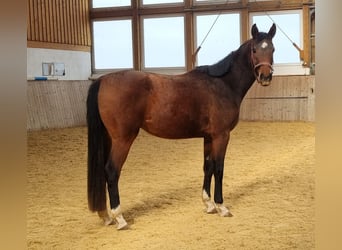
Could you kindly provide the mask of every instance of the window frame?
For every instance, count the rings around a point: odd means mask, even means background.
[[[95,59],[95,54],[94,35],[94,22],[103,21],[103,22],[108,21],[117,21],[130,20],[131,22],[131,32],[132,30],[131,36],[133,40],[133,32],[134,34],[133,27],[133,21],[131,17],[127,17],[125,18],[121,17],[119,18],[110,18],[92,19],[91,22],[91,31],[92,43],[92,47],[91,52],[92,50],[91,59],[91,66],[93,74],[95,73],[98,74],[103,74],[105,73],[119,71],[127,69],[134,69],[134,53],[135,47],[134,49],[134,44],[132,41],[132,64],[133,64],[131,68],[116,68],[98,69],[96,68]]]
[[[195,35],[195,15],[199,13],[221,12],[226,13],[240,13],[240,22],[241,43],[250,38],[250,14],[257,13],[263,11],[269,12],[299,10],[303,11],[302,19],[303,27],[303,31],[300,38],[304,40],[302,48],[304,61],[306,65],[300,69],[300,72],[292,72],[286,71],[282,72],[283,68],[279,69],[275,66],[276,70],[275,74],[287,75],[300,74],[309,74],[309,66],[311,65],[310,48],[309,19],[310,11],[315,5],[315,0],[306,0],[303,4],[303,0],[295,0],[288,2],[281,2],[273,0],[251,2],[247,0],[233,1],[216,0],[208,1],[184,0],[184,3],[167,3],[142,5],[142,0],[131,0],[131,6],[100,8],[93,8],[91,3],[89,13],[91,25],[93,20],[108,19],[132,19],[133,66],[134,70],[145,70],[142,64],[143,49],[142,40],[142,17],[150,16],[183,15],[185,16],[184,30],[185,34],[185,50],[186,66],[184,71],[188,71],[192,69],[196,66],[193,62],[194,54],[196,50]],[[95,65],[93,61],[94,51],[92,48],[92,73],[95,77],[100,73],[107,73],[103,71],[94,70]],[[163,73],[165,68],[157,68],[153,70]],[[183,69],[178,69],[174,72],[180,73]],[[115,71],[120,69],[112,69]],[[93,37],[93,31],[91,36]]]
[[[186,34],[185,19],[185,15],[183,14],[170,14],[168,15],[149,15],[141,16],[141,63],[141,70],[146,71],[158,73],[163,72],[173,74],[181,73],[186,71]],[[184,22],[183,26],[184,40],[183,38],[184,48],[184,66],[182,67],[177,66],[173,67],[172,66],[168,67],[146,67],[145,62],[145,49],[144,28],[144,19],[163,18],[168,18],[170,17],[183,17]]]
[[[144,5],[143,0],[139,0],[139,3],[141,7],[146,8],[164,7],[183,6],[185,5],[185,0],[184,0],[181,2],[160,3],[150,4],[145,4]]]
[[[88,1],[90,2],[89,5],[91,9],[101,9],[116,8],[130,8],[132,5],[132,0],[128,1],[131,3],[128,5],[112,6],[108,6],[96,7],[92,6],[95,4],[93,4],[93,0]]]
[[[194,5],[200,5],[217,4],[223,4],[240,3],[244,1],[242,0],[201,0],[203,1],[199,0],[193,0]]]

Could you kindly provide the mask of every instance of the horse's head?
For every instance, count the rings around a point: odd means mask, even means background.
[[[274,23],[268,32],[268,33],[261,32],[260,33],[255,23],[251,30],[252,36],[253,38],[251,44],[251,58],[253,69],[257,82],[264,86],[268,86],[272,80],[273,68],[273,56],[274,48],[272,40],[276,32],[276,26]]]

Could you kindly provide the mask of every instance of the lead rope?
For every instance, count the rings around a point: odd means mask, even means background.
[[[218,19],[221,15],[222,14],[222,10],[220,10],[218,14],[210,28],[203,39],[202,40],[202,41],[192,56],[192,60],[193,66],[194,68],[197,59],[197,55],[201,48],[201,47],[205,41],[215,25]],[[226,0],[225,4],[227,4],[229,0]]]

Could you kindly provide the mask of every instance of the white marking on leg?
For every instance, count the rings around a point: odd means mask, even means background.
[[[109,215],[107,209],[106,209],[102,211],[98,211],[98,213],[99,217],[103,220],[104,224],[104,225],[109,226],[107,225],[111,225],[115,222],[113,220]]]
[[[111,209],[112,215],[114,217],[115,217],[120,214],[122,214],[121,208],[119,204],[118,207],[114,208],[116,209]]]
[[[206,191],[203,189],[202,196],[203,201],[207,201],[211,199],[210,198]]]
[[[214,203],[211,201],[209,196],[205,190],[203,188],[202,197],[203,203],[204,203],[206,208],[205,209],[206,213],[215,213],[216,211],[216,209]]]
[[[122,214],[121,208],[120,205],[116,208],[111,210],[113,216],[117,222],[118,223],[117,228],[119,230],[127,228],[128,224],[125,220]]]

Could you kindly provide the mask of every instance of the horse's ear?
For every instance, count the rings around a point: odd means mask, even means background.
[[[275,36],[276,30],[276,26],[274,22],[270,29],[268,33],[268,35],[271,39]]]
[[[253,39],[256,39],[259,32],[259,31],[256,24],[253,24],[251,31],[251,32]]]

